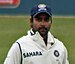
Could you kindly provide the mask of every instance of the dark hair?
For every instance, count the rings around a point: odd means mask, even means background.
[[[33,22],[33,16],[31,16],[31,22]]]

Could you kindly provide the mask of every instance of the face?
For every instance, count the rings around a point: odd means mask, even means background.
[[[33,18],[33,21],[31,23],[32,28],[35,32],[38,31],[39,32],[41,36],[43,36],[47,35],[48,32],[51,26],[52,22],[52,20],[50,19],[52,19],[49,15],[44,13],[41,13],[39,14]]]

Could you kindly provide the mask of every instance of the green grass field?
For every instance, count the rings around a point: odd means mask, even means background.
[[[29,16],[17,16],[19,17],[15,16],[0,16],[0,64],[3,64],[5,58],[8,52],[8,51],[14,42],[19,38],[26,34],[27,30],[30,29],[29,24]],[[62,18],[56,17],[58,18],[54,17],[53,18],[53,22],[51,30],[50,30],[52,34],[58,38],[58,39],[62,41],[67,48],[69,57],[70,64],[74,64],[75,62],[75,55],[74,57],[75,52],[74,47],[75,49],[74,45],[75,47],[75,38],[74,40],[75,36],[75,18],[66,18],[60,17]]]

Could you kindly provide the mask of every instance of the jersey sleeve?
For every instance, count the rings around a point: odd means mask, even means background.
[[[67,49],[65,47],[64,49],[64,53],[63,64],[69,64],[68,57]]]
[[[20,64],[21,58],[20,50],[18,44],[16,43],[14,43],[10,49],[6,58],[4,62],[4,64]]]

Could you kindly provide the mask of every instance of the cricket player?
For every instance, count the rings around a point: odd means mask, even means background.
[[[67,51],[66,47],[64,46],[62,42],[55,38],[54,37],[50,32],[49,30],[50,30],[52,23],[52,15],[51,8],[48,6],[44,4],[40,4],[32,8],[31,13],[30,23],[31,29],[29,30],[27,35],[20,38],[14,43],[9,51],[4,63],[5,64],[69,64],[68,58]]]

